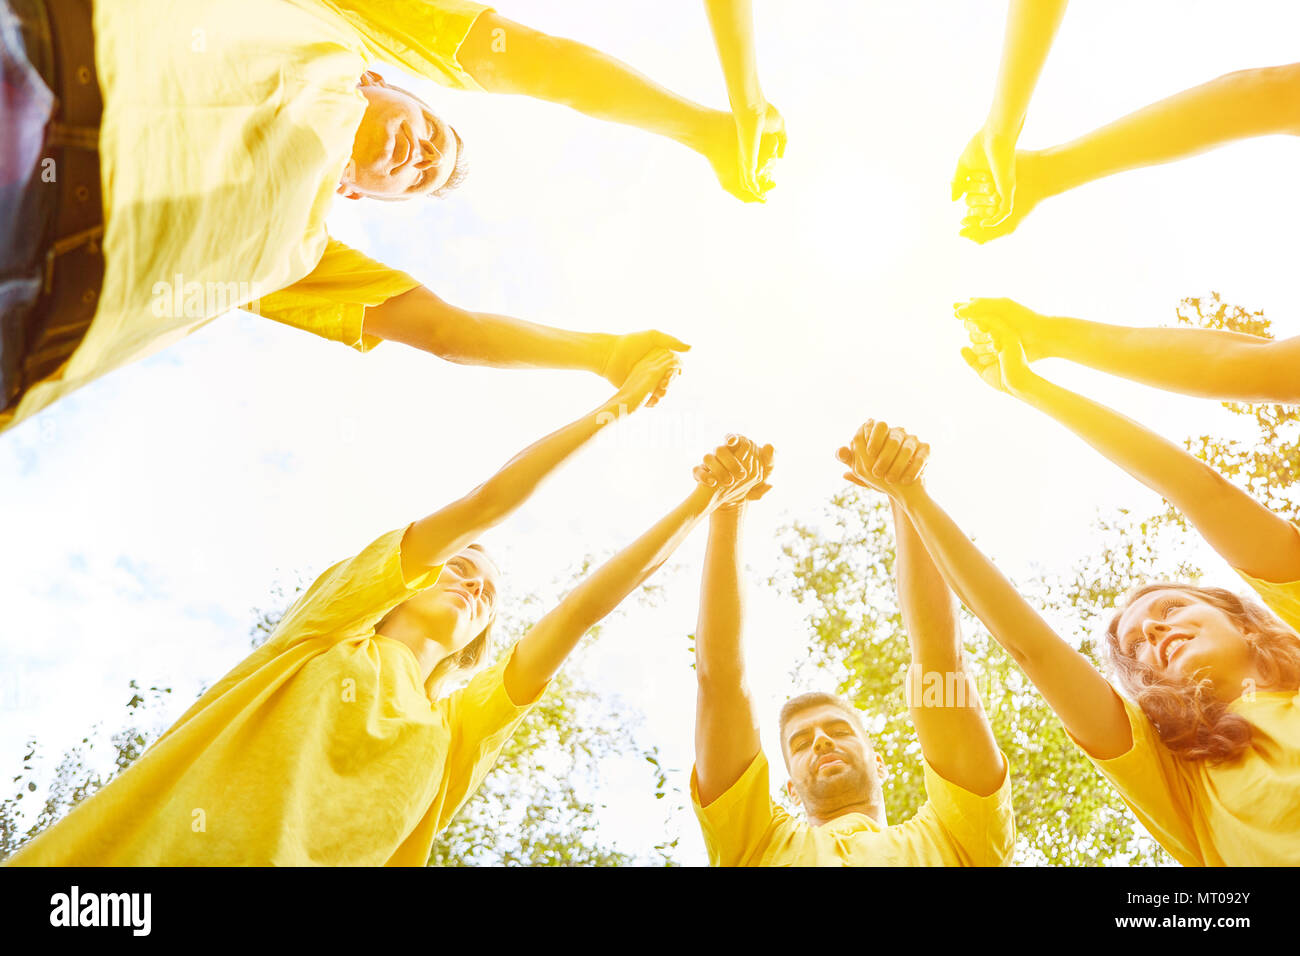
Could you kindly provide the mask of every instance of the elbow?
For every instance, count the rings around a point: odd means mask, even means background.
[[[489,479],[469,493],[463,500],[477,525],[484,528],[495,526],[503,522],[514,511],[514,504],[508,500],[504,490],[495,479]]]

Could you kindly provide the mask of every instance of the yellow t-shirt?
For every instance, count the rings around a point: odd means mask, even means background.
[[[485,6],[465,0],[117,0],[94,3],[95,55],[104,102],[100,141],[106,271],[95,317],[81,345],[57,374],[31,386],[15,408],[0,414],[0,429],[10,427],[95,378],[169,345],[226,311],[268,297],[308,276],[328,252],[324,222],[366,105],[356,83],[374,60],[389,61],[450,87],[480,89],[456,60],[457,51]],[[302,302],[296,303],[294,322],[357,344],[355,310],[327,309],[319,329],[303,319]]]
[[[1252,723],[1251,748],[1239,759],[1220,765],[1177,758],[1164,747],[1153,725],[1137,705],[1124,699],[1135,744],[1127,753],[1111,760],[1090,759],[1114,786],[1152,836],[1180,863],[1190,866],[1259,866],[1300,864],[1300,694],[1288,691],[1247,694],[1232,703],[1229,708]],[[1300,620],[1300,583],[1272,584],[1243,575],[1271,610],[1294,628]]]
[[[923,771],[928,800],[908,822],[885,827],[863,813],[849,813],[816,827],[778,807],[770,796],[768,763],[761,751],[733,787],[707,806],[701,806],[694,770],[691,779],[692,801],[703,832],[711,866],[997,866],[1009,864],[1016,844],[1009,771],[998,790],[982,798],[944,779],[925,762]]]
[[[394,606],[437,581],[439,567],[408,581],[401,572],[400,529],[378,539],[358,555],[327,570],[284,616],[270,639],[208,691],[133,766],[12,857],[14,865],[425,865],[435,836],[477,788],[532,703],[513,703],[501,682],[506,660],[473,677],[463,689],[433,702],[427,697],[414,654],[404,644],[375,634],[374,627]]]

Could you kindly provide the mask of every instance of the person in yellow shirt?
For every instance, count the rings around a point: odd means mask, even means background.
[[[1184,865],[1284,865],[1300,860],[1300,633],[1300,533],[1198,459],[1121,415],[1039,378],[1029,369],[1019,342],[1004,334],[991,344],[978,341],[964,355],[986,382],[1055,417],[1182,511],[1213,547],[1242,574],[1278,616],[1228,590],[1160,581],[1132,591],[1118,606],[1105,640],[1117,680],[1114,686],[1037,613],[920,484],[890,487],[891,497],[903,508],[950,586],[1032,680],[1077,743],[1162,846]],[[1000,357],[995,366],[981,365],[978,357],[992,347]],[[885,435],[871,436],[883,447]]]
[[[707,157],[727,190],[753,200],[747,185],[784,144],[784,130],[761,131],[753,171],[742,171],[736,118],[677,97],[619,62],[583,44],[532,30],[467,0],[122,0],[109,7],[84,0],[3,0],[5,58],[39,81],[19,115],[36,132],[54,117],[41,151],[4,150],[36,165],[2,172],[1,183],[22,179],[13,208],[22,210],[17,236],[0,229],[0,429],[11,427],[82,385],[161,348],[232,308],[244,308],[365,351],[386,338],[468,364],[586,369],[618,383],[650,349],[684,345],[657,332],[623,336],[569,332],[450,306],[408,275],[375,262],[328,237],[324,222],[336,194],[394,200],[446,191],[463,173],[462,142],[451,125],[406,91],[385,84],[369,67],[380,59],[452,88],[528,95],[671,138]],[[36,249],[22,239],[35,233],[46,238]]]
[[[1010,299],[975,298],[955,306],[955,315],[964,321],[978,350],[976,361],[983,367],[996,367],[998,360],[992,337],[996,332],[1019,339],[1028,362],[1050,357],[1060,358],[1147,385],[1192,396],[1227,401],[1300,405],[1300,336],[1277,340],[1233,331],[1198,328],[1135,328],[1060,316],[1042,315]]]
[[[960,157],[952,183],[952,200],[966,197],[967,209],[959,234],[981,244],[1011,233],[1041,201],[1096,180],[1125,171],[1180,160],[1237,140],[1269,135],[1300,135],[1300,114],[1295,105],[1300,83],[1300,63],[1235,71],[1159,101],[1070,142],[1039,151],[1016,149],[1033,92],[1069,0],[1011,0],[1001,63],[994,98],[985,122]]]
[[[543,480],[612,422],[660,396],[676,369],[672,354],[663,350],[639,364],[620,391],[597,409],[535,443],[467,495],[421,520],[382,536],[356,556],[325,571],[285,614],[268,641],[203,695],[133,766],[13,856],[12,865],[426,865],[434,837],[482,781],[511,733],[581,637],[663,564],[694,527],[729,496],[755,488],[764,473],[757,461],[739,474],[710,472],[707,458],[690,493],[638,539],[594,572],[522,636],[511,651],[449,695],[446,687],[490,658],[490,631],[498,611],[501,571],[474,539],[521,507]]]
[[[963,666],[960,632],[951,595],[904,514],[894,509],[899,597],[913,652],[907,698],[922,750],[927,802],[909,821],[889,825],[882,796],[883,760],[874,752],[858,711],[841,697],[815,691],[786,702],[779,719],[780,747],[789,777],[787,792],[803,812],[804,820],[776,805],[769,792],[769,769],[744,674],[741,533],[747,504],[765,491],[760,487],[746,496],[732,495],[711,515],[696,639],[697,712],[692,797],[712,866],[988,866],[1008,864],[1014,851],[1015,835],[1008,766],[995,741],[971,676]],[[893,457],[870,462],[844,447],[839,458],[852,468],[846,477],[863,487],[882,488],[881,475],[905,485],[917,482],[929,449],[914,444],[893,447]],[[719,467],[741,475],[754,451],[740,442],[718,451]]]

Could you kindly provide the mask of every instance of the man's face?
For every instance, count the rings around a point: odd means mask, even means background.
[[[433,193],[447,183],[456,166],[461,146],[459,138],[453,129],[405,91],[389,87],[374,74],[368,73],[362,78],[360,89],[368,104],[354,139],[351,157],[343,173],[338,191],[349,198],[368,197],[389,200],[400,200]]]
[[[853,718],[838,706],[826,702],[793,713],[783,729],[783,752],[795,794],[810,813],[820,815],[853,804],[878,802],[881,788],[879,760]]]

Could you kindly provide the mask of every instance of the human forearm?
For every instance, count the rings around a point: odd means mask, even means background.
[[[701,799],[706,806],[728,789],[741,776],[759,750],[759,732],[744,673],[743,640],[744,613],[741,542],[744,504],[735,509],[716,512],[711,519],[700,593],[700,606],[695,645],[695,668],[697,681],[696,748],[696,775]]]
[[[707,512],[711,495],[699,487],[649,530],[590,575],[524,635],[517,644],[505,674],[506,689],[514,700],[532,699],[553,676],[582,637],[613,610],[634,590],[660,568]]]
[[[1150,105],[1069,143],[1039,152],[1046,193],[1055,194],[1122,171],[1181,159],[1234,140],[1273,134],[1300,134],[1300,64],[1233,72]]]
[[[457,501],[414,523],[408,530],[402,543],[403,566],[409,572],[436,565],[478,538],[482,533],[502,522],[527,501],[545,478],[607,426],[617,420],[622,411],[612,399],[598,408],[534,443],[515,456],[493,476]]]
[[[1094,755],[1117,756],[1132,746],[1127,720],[1118,696],[1088,660],[1061,638],[1019,593],[1009,581],[918,483],[901,491],[900,499],[912,524],[950,587],[1026,673],[1068,728]]]
[[[491,13],[480,17],[458,56],[465,69],[489,92],[520,94],[564,105],[597,119],[633,125],[701,151],[711,123],[719,114],[668,91],[618,60],[584,44],[536,31]]]
[[[1252,575],[1274,581],[1288,581],[1300,578],[1300,542],[1293,527],[1187,451],[1115,411],[1031,374],[1016,389],[1017,397],[1060,422],[1110,460],[1165,499],[1187,516],[1206,540],[1228,562]]]
[[[366,311],[365,333],[424,350],[454,363],[502,368],[543,368],[583,370],[600,373],[613,345],[613,336],[554,328],[502,315],[467,311],[444,302],[423,285]]]
[[[753,34],[752,0],[706,0],[705,5],[718,53],[732,112],[763,107],[765,100],[759,80]]]
[[[1004,39],[1003,50],[995,91],[985,126],[990,132],[1014,139],[1019,136],[1032,96],[1056,33],[1067,7],[1068,0],[1011,0]]]
[[[911,647],[913,665],[922,672],[960,670],[962,658],[961,638],[953,595],[901,506],[895,501],[892,506],[896,545],[895,574],[901,614]]]
[[[1072,318],[1046,318],[1041,352],[1144,384],[1197,397],[1248,402],[1300,403],[1300,340],[1282,342],[1227,330],[1188,328],[1138,328],[1111,325]]]

